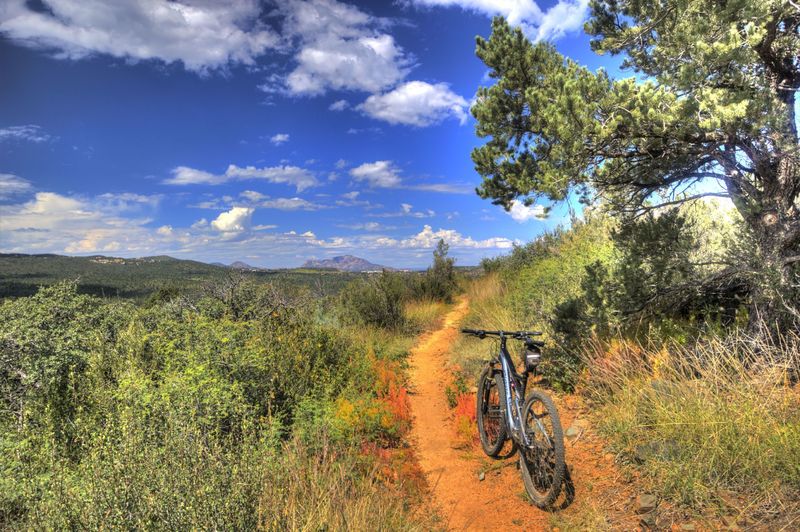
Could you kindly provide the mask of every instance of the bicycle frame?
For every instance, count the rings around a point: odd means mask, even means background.
[[[527,433],[522,428],[524,421],[522,417],[522,407],[520,404],[520,396],[524,400],[527,383],[527,375],[521,375],[517,373],[507,348],[505,335],[500,334],[500,345],[498,357],[502,370],[502,374],[504,386],[506,421],[512,437],[526,447],[530,445]],[[514,394],[512,402],[512,388],[519,393]]]
[[[526,448],[530,447],[531,443],[528,435],[524,428],[524,422],[520,397],[524,403],[527,384],[527,373],[522,375],[517,373],[506,344],[507,337],[501,332],[498,359],[501,366],[504,386],[506,422],[510,430],[510,435],[517,443]],[[546,430],[538,418],[534,418],[536,425],[549,445],[551,442]],[[511,389],[518,390],[512,399]]]

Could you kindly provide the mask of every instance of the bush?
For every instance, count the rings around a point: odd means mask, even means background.
[[[372,482],[372,458],[352,451],[365,441],[395,446],[406,429],[405,389],[399,381],[378,389],[375,383],[388,378],[377,355],[365,344],[369,337],[317,319],[317,302],[306,293],[240,283],[233,280],[208,289],[200,299],[181,297],[149,300],[144,308],[80,295],[74,282],[42,289],[37,295],[0,304],[0,528],[47,529],[93,528],[186,529],[249,529],[313,523],[337,527],[343,517],[370,529],[413,528],[400,498],[385,495],[398,487]],[[347,401],[358,406],[350,427],[342,427],[334,407]],[[405,285],[392,276],[375,280],[392,294],[400,294]],[[302,496],[320,497],[328,492],[327,510],[306,505]],[[315,476],[314,464],[332,475],[330,479]],[[402,357],[387,339],[385,350],[393,357]],[[332,438],[329,430],[340,430],[340,439]],[[287,447],[284,442],[297,440],[299,446]],[[274,478],[283,482],[277,492]]]
[[[399,330],[405,325],[404,306],[410,295],[407,285],[401,274],[385,271],[379,275],[352,282],[343,289],[339,296],[339,309],[342,319],[347,323],[358,325],[370,325],[395,330]]]

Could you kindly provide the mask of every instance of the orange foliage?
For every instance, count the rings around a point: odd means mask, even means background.
[[[456,397],[456,405],[454,409],[454,423],[457,439],[462,446],[469,446],[475,444],[477,440],[476,405],[474,394],[462,393]]]

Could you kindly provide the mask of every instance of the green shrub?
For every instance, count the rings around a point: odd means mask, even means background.
[[[376,529],[412,527],[404,506],[384,492],[394,488],[370,482],[370,460],[349,450],[366,441],[396,442],[398,428],[374,390],[376,354],[368,347],[369,336],[319,319],[316,300],[300,290],[282,291],[273,286],[229,283],[207,289],[199,299],[184,297],[151,300],[142,308],[80,295],[74,282],[42,289],[37,295],[0,304],[0,528],[57,529],[87,528],[186,529],[251,529],[299,522],[338,524],[342,515]],[[323,516],[306,504],[283,509],[276,504],[298,505],[301,501],[286,494],[321,494],[339,488],[348,495],[331,494],[330,512]],[[360,406],[359,420],[336,438],[332,431],[342,426],[337,406],[345,399]],[[347,478],[335,477],[318,486],[306,483],[316,459],[324,471],[351,471]],[[383,279],[386,289],[401,294],[406,286],[393,275]],[[381,356],[402,357],[389,338],[380,347]],[[303,447],[284,447],[285,440],[305,441]],[[283,479],[282,491],[275,491],[276,478]]]
[[[370,325],[399,331],[405,325],[404,306],[410,295],[408,287],[402,274],[384,271],[379,275],[352,282],[343,289],[339,296],[339,310],[343,320],[347,323],[359,325]]]

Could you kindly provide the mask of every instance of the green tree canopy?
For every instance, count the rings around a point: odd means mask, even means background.
[[[653,210],[710,195],[729,197],[745,221],[745,233],[753,239],[759,266],[731,265],[752,279],[753,298],[761,315],[773,316],[783,305],[800,252],[800,167],[795,103],[800,81],[800,7],[792,0],[663,0],[656,2],[636,0],[593,0],[591,17],[586,26],[595,52],[623,55],[623,66],[634,71],[638,77],[613,80],[603,70],[593,72],[563,56],[549,43],[532,43],[501,19],[495,19],[490,39],[477,39],[477,55],[489,66],[494,85],[480,88],[473,113],[478,121],[477,134],[489,140],[472,152],[475,167],[484,179],[477,193],[508,208],[517,197],[529,204],[541,197],[559,202],[575,189],[587,198],[597,192],[615,212],[635,217]],[[712,179],[721,186],[699,185]]]

